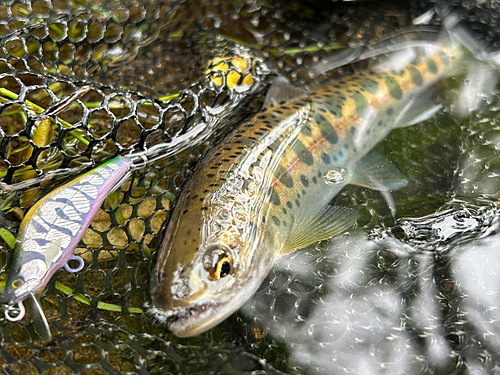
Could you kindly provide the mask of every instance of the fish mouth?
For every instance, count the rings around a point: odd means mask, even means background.
[[[233,313],[238,310],[239,306],[232,306],[226,302],[204,301],[190,306],[179,308],[174,308],[168,311],[154,307],[149,308],[151,314],[160,322],[167,325],[170,330],[177,336],[182,338],[195,336],[201,334],[214,327]]]

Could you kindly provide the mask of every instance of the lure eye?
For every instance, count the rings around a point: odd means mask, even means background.
[[[214,249],[209,249],[205,254],[203,265],[205,269],[208,273],[210,279],[216,281],[227,276],[231,273],[233,267],[232,266],[233,261],[231,253],[225,248],[218,247]]]
[[[12,285],[11,283],[13,289],[16,289],[24,285],[24,281],[21,279],[16,279],[16,280],[12,282]]]

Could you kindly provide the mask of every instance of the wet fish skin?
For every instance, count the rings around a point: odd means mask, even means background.
[[[279,256],[337,233],[351,225],[356,220],[345,210],[336,210],[335,225],[328,225],[327,204],[347,183],[354,182],[356,163],[395,127],[403,125],[401,116],[410,102],[437,80],[452,72],[462,56],[458,49],[441,47],[431,58],[409,65],[397,72],[369,72],[353,75],[328,85],[312,94],[294,99],[259,113],[249,122],[241,125],[207,156],[186,186],[170,220],[152,277],[151,286],[153,306],[150,313],[167,322],[171,331],[181,337],[193,336],[209,329],[240,308],[253,294]],[[324,182],[325,175],[334,168],[343,168],[343,181],[333,186]]]
[[[44,288],[54,273],[66,265],[76,247],[98,211],[107,195],[113,190],[129,171],[133,161],[122,156],[109,161],[64,185],[56,189],[36,203],[28,212],[20,225],[16,245],[7,269],[8,275],[4,294],[0,298],[0,302],[10,306],[21,302],[31,294]]]

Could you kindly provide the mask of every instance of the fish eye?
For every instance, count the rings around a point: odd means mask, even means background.
[[[231,268],[230,258],[229,257],[225,257],[221,259],[220,259],[217,265],[217,268],[215,274],[218,278],[219,279],[229,275]]]
[[[210,279],[216,281],[221,279],[229,275],[233,269],[232,265],[233,261],[231,253],[224,248],[218,247],[214,249],[209,249],[205,254],[203,265],[205,269],[208,273]]]
[[[12,285],[11,283],[13,289],[16,289],[24,285],[24,281],[21,279],[16,279],[16,280],[12,282]]]

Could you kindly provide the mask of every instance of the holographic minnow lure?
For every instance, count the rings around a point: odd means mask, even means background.
[[[25,311],[22,301],[29,297],[34,297],[34,293],[45,287],[56,271],[63,267],[69,272],[79,272],[84,266],[83,259],[72,254],[107,196],[121,186],[130,176],[132,172],[143,167],[148,163],[169,155],[164,144],[158,144],[145,151],[117,157],[88,172],[55,190],[38,201],[27,213],[20,226],[15,247],[7,268],[8,275],[4,293],[0,298],[0,303],[6,305],[5,316],[8,321],[18,321],[23,318]],[[67,261],[74,260],[79,263],[75,268],[71,268]]]
[[[457,43],[428,42],[426,48],[408,48],[398,51],[398,59],[363,73],[352,75],[330,84],[311,94],[300,93],[281,78],[271,86],[266,102],[273,104],[239,127],[206,157],[187,184],[171,217],[152,277],[151,288],[153,307],[150,312],[160,320],[166,322],[173,333],[182,337],[197,335],[216,325],[241,307],[255,292],[277,259],[283,255],[339,234],[357,221],[357,214],[353,209],[327,205],[347,183],[377,188],[386,194],[407,184],[402,174],[380,156],[366,154],[395,128],[414,124],[430,117],[440,106],[425,104],[424,94],[436,81],[454,73],[463,61],[464,48]]]
[[[24,312],[22,301],[31,294],[44,287],[57,270],[63,267],[69,272],[78,272],[84,267],[83,259],[72,254],[100,207],[103,201],[128,175],[134,161],[125,157],[117,157],[79,177],[67,184],[56,189],[35,204],[28,212],[20,225],[16,245],[8,267],[8,274],[4,294],[0,301],[7,305],[6,318],[11,321],[17,321],[23,318]],[[16,316],[11,316],[12,307],[17,304],[19,311]],[[74,268],[70,268],[68,260],[76,260],[79,264]]]

